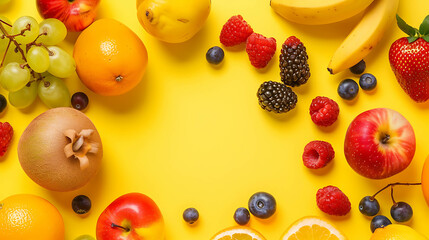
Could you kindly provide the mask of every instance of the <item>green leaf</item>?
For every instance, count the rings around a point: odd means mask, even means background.
[[[412,37],[416,35],[417,31],[418,30],[414,28],[407,24],[403,19],[398,16],[400,15],[396,15],[397,22],[398,26],[401,30],[407,34]]]
[[[425,41],[429,43],[429,35],[426,35],[422,37]]]
[[[411,37],[407,37],[408,41],[408,43],[412,43],[418,39],[418,37],[412,36]]]
[[[429,14],[423,21],[421,25],[420,26],[419,31],[421,35],[425,35],[429,34]]]

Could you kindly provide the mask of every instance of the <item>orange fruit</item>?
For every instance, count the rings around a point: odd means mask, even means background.
[[[64,224],[62,216],[54,206],[46,200],[38,196],[26,194],[12,195],[0,202],[0,239],[9,240],[22,240],[26,239],[37,240],[64,240]]]
[[[428,240],[427,238],[416,231],[410,227],[405,225],[395,224],[391,224],[383,228],[377,228],[370,238],[370,240]]]
[[[424,164],[421,178],[422,188],[424,196],[428,205],[429,205],[429,156],[428,156]]]
[[[219,232],[214,236],[210,239],[213,240],[267,240],[258,232],[248,227],[236,226],[238,227],[233,227],[227,228]]]
[[[76,71],[81,81],[91,90],[101,95],[110,96],[123,94],[134,88],[142,79],[146,69],[148,60],[147,51],[142,41],[133,31],[123,24],[113,19],[100,19],[93,23],[80,34],[75,44],[73,54],[76,64]]]
[[[298,220],[290,226],[280,239],[283,240],[346,240],[347,238],[338,230],[331,224],[325,220],[321,218],[317,217],[305,217]]]

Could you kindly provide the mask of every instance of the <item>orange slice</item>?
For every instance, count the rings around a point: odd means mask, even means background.
[[[318,217],[305,217],[298,220],[290,226],[288,230],[283,235],[280,240],[346,240],[347,238],[338,230],[330,223],[323,219]]]
[[[231,227],[223,230],[219,232],[214,236],[210,239],[213,240],[267,240],[258,232],[248,227],[244,227],[238,226],[236,227]]]

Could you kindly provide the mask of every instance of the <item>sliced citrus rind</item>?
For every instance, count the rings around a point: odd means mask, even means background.
[[[248,227],[243,227],[239,226],[241,227],[233,227],[227,228],[219,232],[210,239],[212,240],[267,240],[260,233],[253,229]]]
[[[347,238],[329,222],[319,217],[309,216],[311,217],[305,217],[300,219],[293,223],[283,235],[280,239],[283,240],[342,240],[346,240]]]

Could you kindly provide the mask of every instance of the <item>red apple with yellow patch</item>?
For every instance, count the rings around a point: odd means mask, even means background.
[[[355,118],[350,125],[346,134],[344,146],[345,157],[352,169],[361,175],[373,179],[383,179],[394,175],[402,171],[409,166],[415,153],[416,145],[415,135],[412,127],[408,120],[399,113],[391,109],[385,108],[376,108],[362,113]]]
[[[146,195],[139,193],[128,193],[114,200],[101,214],[97,222],[96,231],[97,240],[164,240],[164,221],[161,213],[158,207],[154,201]]]

